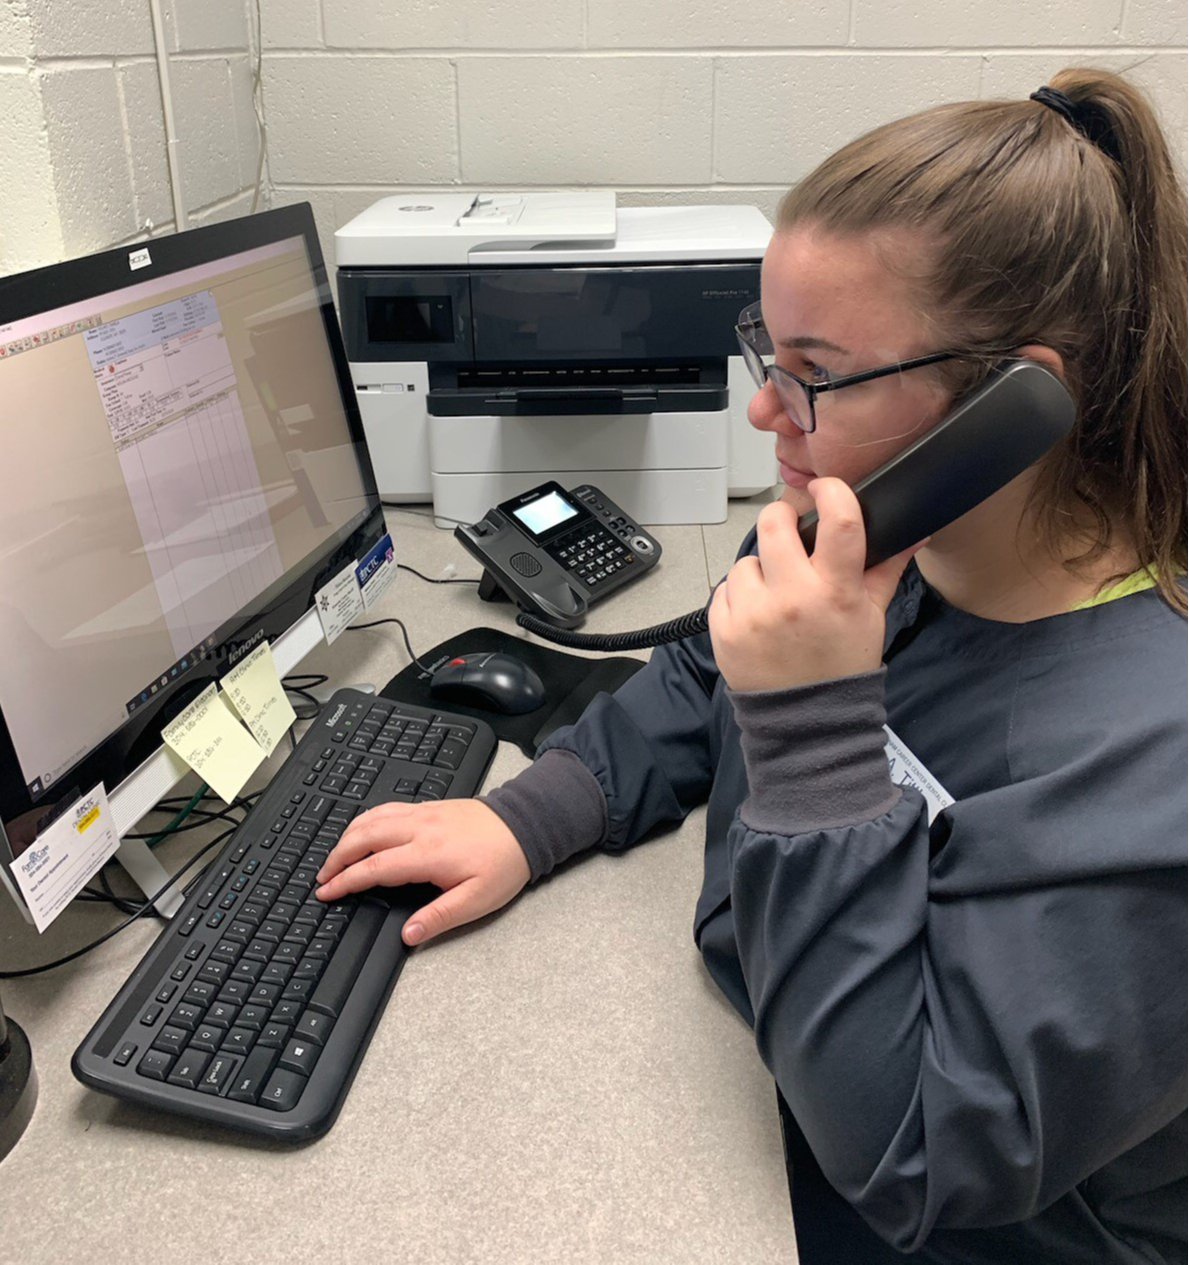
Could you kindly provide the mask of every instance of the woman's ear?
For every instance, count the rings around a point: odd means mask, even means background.
[[[1054,374],[1062,383],[1066,382],[1063,359],[1060,354],[1050,347],[1040,344],[1027,344],[1016,349],[1014,355],[1019,358],[1032,360],[1037,362]]]

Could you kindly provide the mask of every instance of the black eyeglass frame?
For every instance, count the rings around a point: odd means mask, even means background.
[[[943,351],[840,377],[821,383],[813,383],[778,365],[765,363],[763,356],[774,354],[771,338],[763,322],[758,303],[752,303],[740,313],[735,330],[745,364],[758,388],[762,389],[767,381],[771,381],[787,416],[805,433],[814,433],[817,427],[815,401],[817,395],[924,366],[960,358],[963,353]],[[791,380],[801,388],[809,408],[808,424],[799,416],[795,396],[790,398],[782,388],[781,378]],[[756,333],[762,333],[767,349],[757,345]]]

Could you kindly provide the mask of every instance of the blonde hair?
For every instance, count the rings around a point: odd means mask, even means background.
[[[963,391],[999,356],[1030,341],[1059,351],[1079,413],[1072,435],[1043,463],[1033,498],[1041,527],[1052,544],[1068,540],[1075,520],[1085,547],[1067,566],[1090,565],[1122,538],[1151,567],[1164,598],[1183,614],[1186,609],[1186,199],[1152,108],[1138,90],[1110,71],[1067,69],[1051,82],[1072,104],[1076,122],[1037,100],[969,102],[942,106],[878,128],[839,150],[787,194],[779,208],[777,232],[806,224],[847,235],[910,231],[922,246],[919,257],[887,255],[889,266],[903,272],[941,348],[971,352],[974,360],[938,365],[936,371],[950,390]]]

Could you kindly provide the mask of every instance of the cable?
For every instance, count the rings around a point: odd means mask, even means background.
[[[424,672],[428,673],[432,671],[420,661],[413,652],[406,627],[400,619],[394,618],[387,618],[363,624],[350,625],[345,631],[358,631],[373,628],[387,624],[395,624],[400,627],[406,650],[412,662]]]
[[[35,967],[12,971],[0,971],[0,980],[28,977],[43,973],[74,960],[100,946],[138,919],[145,910],[153,905],[177,880],[176,875],[169,879],[139,907],[137,912],[92,942],[54,961]],[[179,874],[192,867],[194,863],[213,848],[222,843],[235,832],[233,828],[225,832],[201,848],[183,867]],[[205,868],[187,882],[183,890],[185,894],[205,872]]]
[[[708,607],[703,607],[673,620],[641,630],[618,634],[586,634],[560,629],[522,611],[516,617],[516,624],[544,639],[570,648],[612,652],[650,648],[697,635],[708,629]]]
[[[482,583],[482,579],[458,578],[451,577],[435,579],[427,576],[404,564],[397,564],[398,569],[407,571],[423,581],[434,584],[471,584],[478,585]]]

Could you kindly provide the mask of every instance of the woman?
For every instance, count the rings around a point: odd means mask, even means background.
[[[786,197],[763,267],[761,312],[744,313],[739,330],[761,389],[749,407],[752,425],[773,432],[784,493],[764,512],[710,608],[710,634],[655,651],[648,668],[545,744],[532,768],[482,801],[377,808],[353,824],[320,873],[326,900],[373,884],[429,880],[447,890],[406,925],[411,944],[488,912],[583,847],[621,849],[708,799],[706,860],[694,934],[711,975],[750,1024],[779,1090],[801,1260],[814,1261],[1145,1261],[1185,1259],[1185,201],[1150,109],[1124,81],[1104,72],[1066,71],[1027,101],[950,105],[883,127],[839,151]],[[864,573],[863,525],[850,485],[907,445],[1006,357],[1035,360],[1063,381],[1078,405],[1074,432],[1056,451],[925,543]],[[821,518],[812,556],[800,545],[795,516],[815,506]],[[924,771],[915,788],[894,780],[885,746]]]

